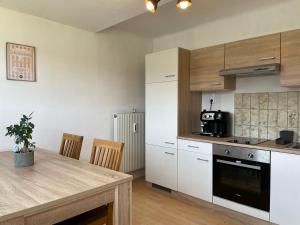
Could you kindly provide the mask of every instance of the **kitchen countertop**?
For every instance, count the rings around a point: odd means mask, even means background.
[[[205,142],[215,144],[220,144],[234,146],[249,148],[259,149],[277,152],[287,153],[300,155],[300,150],[295,150],[287,148],[287,145],[277,145],[274,140],[273,142],[272,140],[256,145],[250,145],[233,143],[226,142],[232,139],[232,137],[222,138],[206,136],[196,135],[190,134],[188,135],[178,136],[178,140],[179,139],[194,141]]]

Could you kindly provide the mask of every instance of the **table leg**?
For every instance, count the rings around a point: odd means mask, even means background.
[[[132,223],[132,183],[131,181],[126,183],[118,185],[118,186],[115,191],[114,216],[114,225],[131,225]]]
[[[24,219],[25,218],[22,217],[18,218],[6,221],[7,222],[0,222],[0,225],[23,225],[25,224]]]

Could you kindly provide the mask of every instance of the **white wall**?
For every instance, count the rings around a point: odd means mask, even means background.
[[[269,7],[265,7],[257,8],[254,10],[230,16],[203,24],[197,27],[179,32],[154,39],[154,51],[176,47],[181,47],[189,49],[195,49],[208,46],[255,37],[259,36],[288,30],[299,29],[300,27],[300,15],[299,11],[300,7],[300,0],[286,0],[279,4],[275,4]],[[268,76],[267,77],[243,78],[237,79],[237,85],[236,92],[261,92],[284,91],[289,89],[279,87],[279,76]],[[219,92],[217,93],[209,93],[203,94],[203,108],[209,109],[209,99],[214,96],[215,102],[214,108],[234,112],[233,101],[234,92]]]
[[[144,55],[152,50],[152,41],[133,35],[112,29],[98,34],[91,33],[39,18],[0,8],[0,135],[0,150],[11,148],[13,140],[5,136],[5,127],[17,121],[21,114],[34,112],[34,122],[37,126],[33,136],[37,146],[55,151],[59,150],[62,132],[69,132],[85,136],[82,157],[88,159],[90,152],[93,137],[108,139],[113,138],[112,121],[113,112],[126,111],[136,108],[140,111],[144,111]],[[11,42],[35,46],[37,53],[37,82],[19,82],[6,80],[5,59],[5,42]]]

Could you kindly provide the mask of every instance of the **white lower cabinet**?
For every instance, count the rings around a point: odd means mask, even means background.
[[[177,191],[177,148],[169,148],[152,145],[146,144],[146,180],[149,182],[168,188]]]
[[[178,150],[178,191],[197,198],[210,202],[212,202],[212,144],[196,142],[182,140],[178,140],[178,145],[181,149]]]
[[[300,211],[300,155],[289,154],[276,152],[271,152],[271,197],[270,214],[270,218],[271,222],[282,225],[300,225],[300,219],[299,215]]]

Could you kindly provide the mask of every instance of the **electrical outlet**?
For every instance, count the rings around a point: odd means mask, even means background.
[[[212,94],[210,100],[211,103],[212,101],[212,104],[215,103],[215,94]]]
[[[209,105],[210,103],[210,111],[213,110],[213,105],[215,102],[215,94],[212,94],[210,100]]]

